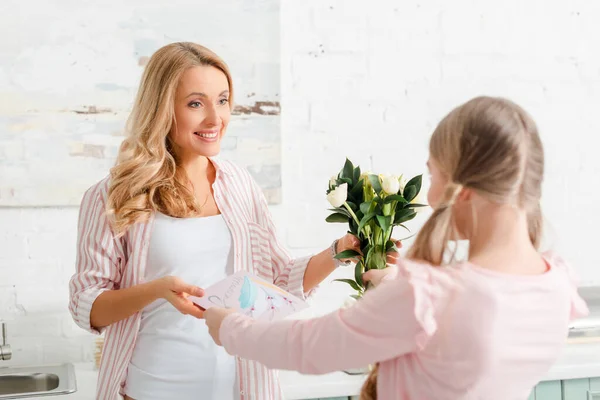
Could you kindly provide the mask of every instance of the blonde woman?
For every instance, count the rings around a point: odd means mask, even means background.
[[[355,238],[347,236],[319,254],[301,259],[292,259],[278,241],[264,196],[247,171],[229,162],[216,159],[229,122],[233,100],[232,78],[226,64],[207,48],[191,43],[173,43],[158,50],[151,58],[144,72],[128,125],[128,135],[120,149],[117,162],[109,176],[89,189],[82,199],[79,221],[76,271],[70,282],[70,310],[75,321],[82,328],[95,333],[106,332],[97,388],[97,400],[132,399],[136,400],[193,399],[282,399],[276,374],[258,363],[230,356],[211,341],[200,309],[185,297],[192,295],[201,296],[205,287],[236,271],[249,271],[302,298],[337,267],[331,253],[353,247]]]
[[[256,322],[225,309],[208,309],[205,315],[211,334],[229,353],[260,361],[273,368],[292,369],[314,374],[378,363],[364,386],[361,399],[400,400],[525,400],[532,388],[548,371],[565,343],[569,320],[587,313],[586,305],[578,295],[564,261],[551,253],[538,254],[541,229],[540,198],[544,167],[543,149],[534,122],[520,107],[507,100],[485,97],[474,99],[450,112],[437,127],[430,141],[430,160],[431,184],[427,199],[435,210],[419,233],[405,260],[386,270],[368,271],[364,278],[376,284],[386,280],[354,306],[314,320],[268,323]],[[440,268],[448,241],[459,238],[470,240],[469,261]]]

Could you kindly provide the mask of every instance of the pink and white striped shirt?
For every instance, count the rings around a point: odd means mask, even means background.
[[[446,268],[438,268],[405,260],[396,268],[396,273],[351,308],[340,310],[317,319],[296,321],[258,322],[236,313],[227,316],[222,323],[219,336],[228,353],[260,361],[271,368],[291,369],[310,374],[318,374],[380,362],[377,387],[378,400],[525,400],[533,387],[547,373],[566,342],[569,320],[587,314],[587,306],[579,296],[563,260],[551,254],[544,254],[550,268],[545,274],[533,276],[507,275],[480,268],[468,263]]]
[[[69,308],[74,320],[81,328],[94,333],[101,333],[90,325],[90,314],[93,302],[104,291],[128,288],[144,282],[148,246],[154,217],[147,222],[133,225],[121,239],[114,238],[106,214],[106,206],[109,178],[105,178],[87,191],[82,200],[79,217],[76,271],[70,282],[70,301]],[[247,171],[230,162],[211,159],[216,169],[216,178],[213,187],[216,202],[232,234],[234,251],[234,270],[252,272],[297,296],[304,297],[303,278],[310,257],[292,259],[277,239],[273,222],[263,193]],[[137,313],[132,316],[107,327],[97,387],[96,400],[118,400],[122,398],[128,365],[135,345],[140,323],[141,314]],[[240,385],[240,400],[259,400],[284,399],[276,372],[256,362],[237,357],[236,362]]]

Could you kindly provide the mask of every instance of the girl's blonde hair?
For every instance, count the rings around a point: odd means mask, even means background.
[[[503,98],[477,97],[454,109],[439,123],[430,140],[430,155],[449,179],[441,202],[421,229],[407,254],[408,258],[425,261],[436,266],[442,265],[449,240],[459,238],[453,214],[453,205],[462,188],[468,188],[496,203],[503,204],[512,204],[527,211],[529,234],[532,244],[537,248],[541,240],[542,222],[540,201],[544,168],[544,154],[542,144],[534,121],[521,107]],[[361,400],[376,399],[377,366],[371,373],[363,388]]]
[[[187,185],[188,180],[184,170],[179,166],[168,134],[176,126],[174,106],[176,91],[182,75],[189,68],[199,66],[211,66],[223,72],[227,78],[229,89],[229,105],[233,108],[233,91],[231,75],[227,66],[222,59],[206,47],[191,42],[179,42],[167,45],[161,48],[152,55],[144,71],[132,111],[127,123],[127,136],[120,148],[116,164],[110,171],[107,211],[112,217],[112,228],[117,236],[123,235],[131,225],[148,220],[152,212],[159,211],[174,217],[186,217],[199,214],[201,206],[197,202]]]

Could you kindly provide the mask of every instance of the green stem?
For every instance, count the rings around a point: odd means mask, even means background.
[[[382,244],[380,243],[383,231],[379,226],[375,226],[374,234],[373,236],[375,244],[375,246],[374,251],[378,252],[378,246]]]
[[[383,205],[383,212],[384,216],[389,216],[391,212],[392,208],[392,204],[388,203]]]
[[[360,222],[357,217],[353,211],[348,205],[345,201],[343,205],[345,206],[345,207],[349,212],[352,216],[356,223],[360,225]]]
[[[364,234],[368,241],[370,245],[372,245],[371,234],[371,230],[369,225],[367,225],[363,228],[364,230]]]

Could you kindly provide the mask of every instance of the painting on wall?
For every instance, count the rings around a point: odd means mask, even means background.
[[[222,156],[248,169],[262,188],[269,202],[275,204],[281,201],[280,96],[279,4],[277,0],[215,2],[204,0],[177,0],[157,6],[141,0],[74,3],[66,0],[50,0],[34,8],[20,2],[10,0],[2,7],[10,11],[0,13],[0,26],[13,37],[0,40],[0,180],[0,207],[59,206],[78,206],[85,190],[108,174],[124,136],[124,128],[144,66],[154,51],[170,42],[193,41],[212,49],[224,59],[231,69],[234,81],[235,106],[227,134],[222,143]],[[244,34],[230,28],[234,24],[244,27]]]

